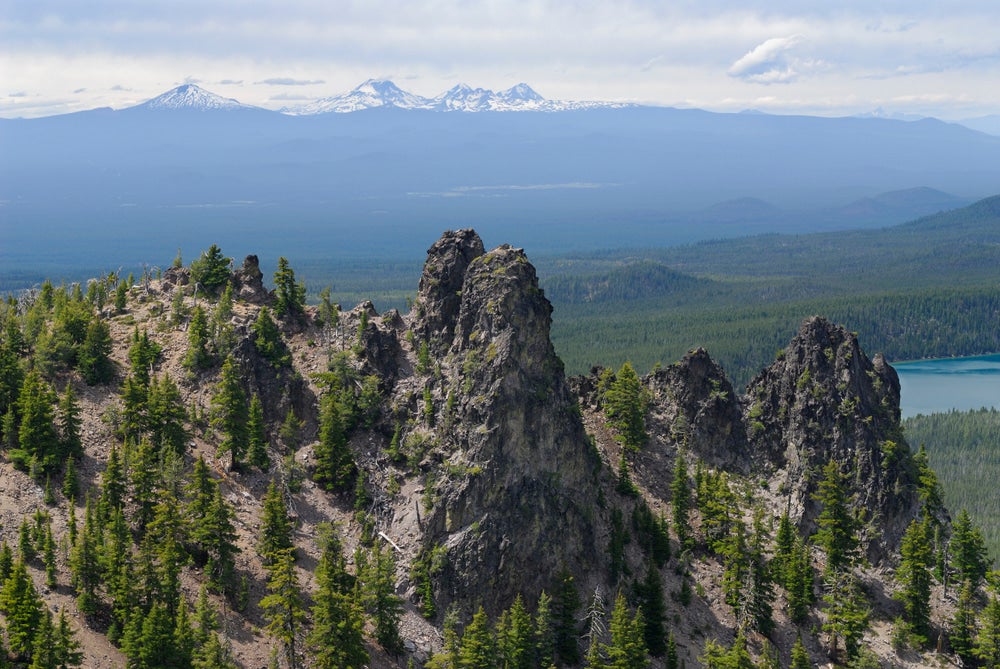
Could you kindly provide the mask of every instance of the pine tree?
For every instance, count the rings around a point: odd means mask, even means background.
[[[655,657],[660,657],[667,651],[664,625],[666,618],[666,605],[663,595],[663,582],[658,570],[651,561],[648,565],[645,579],[642,583],[637,585],[638,604],[643,613],[644,626],[643,633],[644,642],[649,654]]]
[[[53,469],[58,463],[59,440],[53,417],[53,405],[56,397],[37,371],[33,370],[26,375],[19,395],[17,412],[21,418],[18,433],[18,449],[9,454],[11,458],[19,467],[26,468],[31,461],[37,462],[41,468],[39,474]]]
[[[213,358],[209,350],[209,332],[207,320],[204,310],[197,304],[192,313],[191,320],[188,327],[188,349],[182,361],[183,366],[192,372],[196,372],[211,367],[213,363]]]
[[[857,523],[850,510],[846,477],[841,473],[839,464],[831,459],[823,469],[823,478],[819,483],[818,492],[814,497],[823,507],[817,521],[819,528],[815,535],[816,542],[825,550],[827,556],[826,573],[835,572],[848,565],[857,547],[858,541],[856,533]]]
[[[531,618],[526,609],[519,593],[513,603],[502,619],[504,624],[497,624],[498,665],[510,669],[532,669],[534,665],[534,631]]]
[[[896,571],[896,577],[902,586],[902,590],[896,597],[904,604],[905,618],[912,631],[922,643],[926,643],[930,636],[930,599],[932,580],[930,571],[932,552],[929,536],[929,524],[926,517],[920,523],[914,518],[902,538],[900,552],[900,563]]]
[[[382,647],[392,653],[398,653],[402,642],[399,635],[399,621],[402,609],[402,602],[395,592],[395,573],[396,565],[393,553],[385,548],[380,541],[376,541],[363,579],[363,586],[376,629],[376,638]]]
[[[960,582],[970,582],[975,590],[980,585],[987,572],[990,562],[982,532],[974,525],[964,507],[959,513],[952,527],[952,536],[950,544],[950,552],[952,559],[952,566],[956,571]]]
[[[221,355],[228,355],[236,345],[236,336],[232,325],[233,309],[233,289],[231,283],[227,283],[213,311],[210,325],[212,349]]]
[[[275,368],[290,365],[291,357],[282,339],[277,325],[271,316],[268,308],[264,305],[261,309],[255,322],[251,328],[254,335],[254,343],[260,355]]]
[[[55,655],[55,628],[53,624],[51,611],[45,606],[40,619],[40,623],[34,634],[32,645],[31,662],[28,669],[57,669],[58,667]]]
[[[976,638],[973,653],[983,666],[991,668],[1000,667],[1000,598],[994,593],[982,613],[981,622],[981,628]]]
[[[329,490],[343,489],[351,481],[356,467],[349,447],[338,393],[332,389],[322,397],[320,404],[320,425],[319,442],[315,449],[316,463],[314,479]]]
[[[556,585],[552,599],[552,616],[554,631],[556,656],[561,663],[567,665],[575,665],[580,663],[580,654],[578,641],[577,612],[580,607],[580,600],[573,575],[564,567],[556,577]]]
[[[667,640],[664,661],[664,669],[679,669],[679,661],[676,641],[671,630]]]
[[[151,384],[147,405],[150,439],[157,450],[170,449],[180,456],[185,452],[188,434],[184,424],[187,417],[186,409],[177,386],[167,373],[160,379],[154,379]]]
[[[80,651],[80,645],[70,625],[63,608],[60,612],[58,621],[55,630],[55,652],[56,668],[63,669],[81,666],[83,657]]]
[[[292,540],[292,525],[289,518],[284,496],[273,478],[262,502],[262,527],[260,543],[258,549],[265,566],[271,565],[280,553],[287,550],[292,550],[294,555],[294,548]]]
[[[490,632],[489,623],[484,610],[481,605],[467,626],[462,637],[459,653],[461,669],[493,669],[496,664],[496,650],[494,640]]]
[[[215,484],[215,492],[205,520],[207,531],[203,545],[208,557],[205,570],[210,586],[222,592],[230,592],[232,586],[235,569],[235,557],[239,551],[236,541],[238,536],[232,522],[233,512],[223,497],[219,486]]]
[[[241,385],[236,364],[232,357],[228,357],[222,366],[221,377],[211,401],[213,412],[213,424],[221,433],[222,437],[218,449],[220,453],[229,453],[231,457],[230,469],[238,469],[247,445],[247,425],[249,414],[247,399]]]
[[[91,615],[96,612],[98,604],[97,597],[97,589],[100,583],[101,575],[101,566],[99,562],[99,548],[100,543],[99,530],[92,504],[88,496],[87,507],[83,529],[77,538],[70,559],[71,583],[77,594],[77,604],[80,611],[85,615]]]
[[[60,398],[59,405],[59,450],[63,459],[80,457],[83,452],[80,434],[81,422],[79,405],[71,384],[68,381]]]
[[[616,375],[614,380],[604,397],[604,403],[609,422],[617,433],[616,437],[626,449],[637,450],[647,439],[644,416],[645,410],[640,380],[630,362],[626,361]]]
[[[141,334],[137,326],[132,333],[131,344],[128,352],[131,374],[142,387],[148,387],[151,380],[151,370],[161,354],[161,347],[150,341],[148,334],[144,329]]]
[[[207,250],[202,252],[198,259],[191,263],[191,281],[210,293],[214,293],[230,281],[230,266],[233,260],[224,256],[221,250],[216,244],[212,244]]]
[[[8,645],[10,651],[16,656],[23,659],[31,659],[35,633],[42,621],[42,602],[27,571],[24,561],[19,559],[13,566],[10,576],[6,579],[0,592],[0,611],[6,616]]]
[[[263,471],[269,470],[270,460],[267,450],[267,439],[262,404],[258,395],[254,393],[250,404],[247,428],[248,435],[247,463]]]
[[[843,639],[848,662],[856,657],[860,649],[860,642],[864,633],[868,629],[869,612],[855,577],[847,570],[826,574],[826,593],[823,598],[826,607],[827,619],[823,626],[823,630],[830,638],[829,654],[832,659],[837,656],[839,639]]]
[[[350,585],[341,545],[331,527],[327,525],[320,530],[322,556],[316,569],[317,589],[312,610],[313,628],[308,637],[308,641],[316,666],[322,669],[360,668],[366,664],[369,658],[364,642],[364,613]]]
[[[552,600],[544,590],[540,594],[537,602],[534,623],[535,658],[539,667],[551,667],[555,656],[555,636],[554,623],[552,615]]]
[[[637,611],[634,616],[630,615],[626,601],[623,594],[619,593],[617,597],[610,621],[611,643],[604,648],[608,659],[606,665],[607,669],[643,669],[649,665],[643,634],[644,624],[642,611]]]
[[[66,462],[61,491],[64,496],[67,500],[75,500],[79,493],[79,480],[77,472],[76,461],[76,457],[69,457]]]
[[[300,318],[304,314],[305,298],[305,285],[296,281],[294,272],[284,257],[279,257],[277,270],[274,274],[275,296],[275,312],[280,317]]]
[[[951,620],[950,627],[949,644],[955,655],[961,659],[963,666],[975,666],[976,658],[974,651],[976,632],[976,615],[974,607],[975,591],[971,583],[966,581],[962,587],[954,616]]]
[[[812,669],[813,666],[810,660],[807,652],[802,642],[801,636],[798,636],[791,650],[791,662],[790,669]]]
[[[815,575],[812,566],[808,546],[796,532],[794,537],[790,555],[784,568],[784,586],[787,592],[787,601],[789,617],[796,623],[803,623],[807,618],[810,605],[814,602],[814,587]]]
[[[675,462],[674,473],[671,485],[671,499],[673,528],[678,540],[680,552],[689,551],[694,548],[694,540],[690,530],[689,512],[691,507],[691,492],[686,461],[682,453],[678,452]]]
[[[51,518],[48,518],[45,528],[45,537],[43,547],[43,561],[46,577],[46,586],[49,588],[56,588],[57,582],[56,546],[52,531]]]
[[[87,327],[86,336],[80,347],[77,359],[77,368],[88,385],[96,385],[110,382],[114,374],[114,366],[109,356],[112,350],[112,341],[108,324],[100,318],[93,318]]]
[[[298,666],[296,641],[305,618],[294,562],[294,553],[292,549],[283,549],[273,555],[273,560],[269,566],[268,593],[260,602],[267,624],[266,628],[282,645],[288,666],[293,669]]]

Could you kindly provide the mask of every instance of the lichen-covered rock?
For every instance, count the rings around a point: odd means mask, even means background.
[[[448,315],[425,313],[418,321],[432,326],[440,338],[451,332],[441,396],[452,396],[451,414],[441,419],[450,427],[440,433],[448,469],[461,473],[437,484],[438,501],[428,518],[425,544],[446,546],[448,561],[437,582],[441,602],[466,601],[471,591],[494,614],[509,605],[517,593],[533,599],[544,588],[551,588],[558,571],[564,567],[583,574],[594,572],[597,560],[592,526],[593,482],[598,464],[568,390],[561,365],[549,338],[552,307],[538,286],[535,271],[522,250],[503,246],[471,259],[465,268],[458,305],[450,301],[454,286],[431,301],[425,292],[424,304],[437,304],[449,310]],[[460,245],[452,234],[442,239],[451,250],[446,254],[455,258],[459,248],[474,251],[476,244],[464,233]],[[440,261],[440,243],[433,247],[427,263]],[[432,276],[436,270],[425,269],[424,277]]]
[[[478,234],[472,228],[455,231],[447,231],[429,250],[419,283],[417,299],[414,304],[415,320],[412,327],[415,334],[422,340],[426,340],[436,353],[444,352],[450,345],[462,299],[462,291],[466,271],[472,261],[484,254],[484,246]]]
[[[879,356],[870,361],[859,345],[856,335],[818,316],[805,320],[799,331],[776,361],[749,383],[745,400],[745,417],[753,458],[766,471],[782,468],[787,471],[793,510],[800,510],[802,525],[810,528],[820,509],[813,498],[818,474],[830,459],[835,459],[850,477],[856,508],[864,510],[871,530],[866,540],[873,561],[886,554],[890,546],[896,546],[915,509],[917,501],[909,453],[899,427],[899,380],[894,370]]]
[[[240,269],[234,271],[232,277],[234,297],[240,300],[259,305],[270,304],[273,300],[273,294],[263,286],[263,274],[259,268],[259,261],[257,255],[247,255]]]
[[[668,434],[677,443],[686,445],[688,450],[704,461],[718,467],[726,467],[746,472],[750,465],[746,447],[746,436],[739,399],[723,370],[702,347],[690,352],[675,364],[654,371],[645,381],[650,394],[649,420],[662,424],[660,432]]]

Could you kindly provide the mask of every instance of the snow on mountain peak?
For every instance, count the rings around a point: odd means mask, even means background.
[[[144,109],[159,110],[196,110],[201,111],[239,109],[251,108],[231,98],[225,98],[205,90],[194,84],[183,84],[137,106]]]
[[[433,98],[427,98],[404,91],[391,81],[382,79],[369,79],[349,92],[321,99],[298,107],[281,109],[283,113],[294,115],[309,115],[330,112],[350,112],[381,107],[443,111],[479,112],[490,111],[560,111],[601,107],[620,107],[624,105],[614,103],[550,101],[541,96],[526,83],[520,83],[506,90],[498,92],[489,89],[477,88],[461,83]]]

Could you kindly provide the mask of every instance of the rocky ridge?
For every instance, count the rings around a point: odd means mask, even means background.
[[[246,392],[260,396],[268,422],[273,461],[286,461],[271,475],[249,469],[231,472],[215,453],[216,435],[205,429],[194,431],[187,458],[200,454],[214,465],[239,522],[242,570],[252,577],[249,614],[228,613],[225,623],[242,666],[261,666],[271,640],[259,633],[263,572],[254,548],[260,525],[260,499],[271,477],[311,472],[316,462],[318,400],[325,391],[321,376],[340,364],[377,381],[381,399],[377,419],[353,431],[349,440],[366,503],[363,509],[349,490],[326,492],[307,478],[292,499],[304,586],[315,587],[308,565],[317,556],[315,538],[319,522],[333,522],[342,529],[348,554],[370,534],[389,542],[397,558],[397,592],[404,596],[403,633],[406,653],[394,658],[371,643],[372,667],[419,665],[440,647],[440,624],[451,607],[467,622],[480,604],[495,618],[519,595],[530,605],[543,589],[551,593],[561,572],[573,573],[581,596],[632,588],[647,559],[638,540],[623,548],[624,575],[609,576],[608,551],[619,518],[635,518],[643,507],[665,515],[670,509],[670,481],[678,453],[710,470],[727,472],[739,485],[763,487],[757,498],[774,518],[786,509],[804,533],[815,529],[817,472],[833,457],[849,477],[854,509],[869,511],[862,540],[873,569],[889,569],[898,558],[899,539],[920,506],[909,451],[899,431],[899,384],[894,372],[879,355],[869,360],[852,333],[821,318],[808,318],[778,359],[739,394],[706,351],[699,349],[643,378],[649,440],[630,458],[636,493],[622,493],[614,473],[622,452],[604,409],[599,368],[588,377],[566,378],[549,336],[552,309],[524,252],[507,244],[487,252],[474,230],[448,231],[430,247],[412,311],[377,313],[370,301],[339,313],[337,324],[319,322],[317,307],[308,307],[304,318],[280,322],[291,363],[277,369],[256,350],[252,328],[261,308],[274,302],[253,255],[234,271],[233,354]],[[105,309],[115,343],[113,357],[120,371],[127,368],[128,339],[136,328],[146,329],[165,352],[155,371],[180,379],[181,392],[195,414],[208,412],[217,368],[189,376],[182,368],[185,326],[170,325],[165,317],[179,292],[188,307],[196,302],[186,268],[174,268],[160,279],[133,286],[124,315]],[[717,558],[703,553],[681,556],[675,553],[662,575],[682,659],[694,667],[706,639],[732,640],[736,622],[720,590],[721,566]],[[84,477],[96,486],[113,436],[102,418],[118,401],[113,388],[90,388],[73,379],[86,405]],[[6,512],[26,514],[41,502],[29,478],[5,464],[4,479],[22,490]],[[412,568],[428,553],[442,557],[429,575],[436,611],[428,620],[419,615],[424,592]],[[121,659],[97,633],[87,632],[90,667]],[[778,615],[778,630],[769,641],[787,661],[795,627]],[[293,444],[280,446],[279,427],[289,409],[304,422]],[[702,591],[689,606],[677,602],[686,578]],[[195,592],[201,575],[188,568],[183,577],[189,597]],[[764,653],[764,636],[751,638],[754,654]],[[806,640],[815,659],[823,655],[818,641]],[[884,590],[894,586],[876,571],[873,577]],[[64,591],[53,601],[73,606]]]

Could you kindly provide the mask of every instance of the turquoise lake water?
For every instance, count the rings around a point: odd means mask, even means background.
[[[1000,408],[1000,355],[892,363],[900,378],[901,390],[901,411],[904,418],[921,413],[947,412],[953,409],[968,410],[990,407]]]

